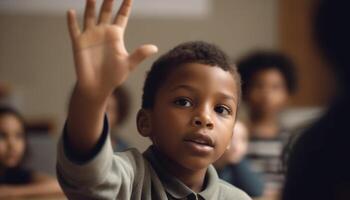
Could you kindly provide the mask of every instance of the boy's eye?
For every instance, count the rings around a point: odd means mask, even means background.
[[[185,98],[179,98],[175,100],[174,103],[176,105],[183,107],[188,107],[192,106],[192,103],[189,99]]]
[[[218,105],[220,106],[217,106],[214,108],[215,112],[216,112],[221,115],[227,115],[231,114],[231,110],[227,107],[222,105]]]

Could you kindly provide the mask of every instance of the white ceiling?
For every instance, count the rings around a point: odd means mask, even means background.
[[[204,17],[208,15],[211,7],[210,4],[213,0],[134,0],[133,11],[133,17],[152,17],[156,16],[169,17]],[[64,14],[66,10],[70,8],[74,8],[81,14],[84,8],[85,0],[0,0],[0,13],[4,14],[8,13],[13,14],[50,15],[59,15]],[[117,0],[115,8],[119,8],[118,7],[121,1]],[[96,0],[99,5],[102,3],[102,0]]]

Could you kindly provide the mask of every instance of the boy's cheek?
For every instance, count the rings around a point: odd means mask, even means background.
[[[226,151],[230,151],[228,149],[231,143],[231,137],[229,136],[225,137],[221,136],[221,138],[218,138],[218,139],[219,144],[217,144],[218,148],[218,151],[219,157],[223,155]],[[226,152],[229,154],[230,154],[230,152]]]

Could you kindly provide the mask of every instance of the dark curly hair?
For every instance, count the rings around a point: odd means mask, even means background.
[[[17,110],[12,107],[5,105],[0,105],[0,116],[6,115],[10,115],[14,116],[19,120],[22,125],[25,130],[26,128],[26,123],[23,117]]]
[[[148,109],[153,108],[157,92],[161,86],[167,79],[170,73],[174,70],[183,65],[187,63],[198,63],[218,67],[226,71],[230,72],[233,76],[236,82],[239,89],[238,94],[240,98],[240,78],[238,73],[236,67],[231,64],[228,57],[221,49],[214,45],[201,41],[194,41],[180,44],[163,55],[157,60],[153,64],[150,70],[147,74],[147,76],[144,84],[142,100],[142,108]]]
[[[249,89],[253,76],[259,72],[270,69],[275,69],[281,72],[281,73],[284,78],[289,93],[291,94],[295,92],[297,84],[296,83],[296,77],[295,73],[294,64],[287,57],[280,53],[263,51],[258,51],[247,56],[243,58],[237,62],[238,70],[241,76],[242,82],[242,90],[244,97]]]

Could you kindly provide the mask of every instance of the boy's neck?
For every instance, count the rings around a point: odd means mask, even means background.
[[[158,150],[157,149],[157,154],[160,154],[162,160],[162,164],[167,171],[172,175],[179,180],[189,188],[193,191],[197,193],[201,192],[204,189],[205,185],[205,178],[207,170],[207,168],[198,170],[191,170],[180,165],[169,158]]]

